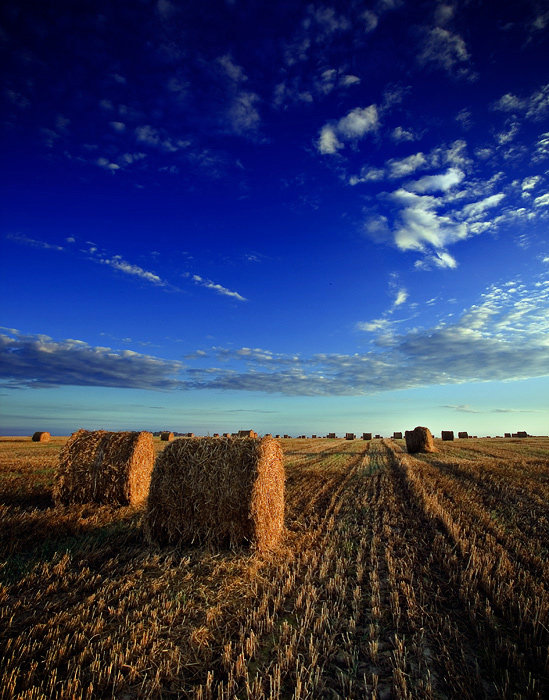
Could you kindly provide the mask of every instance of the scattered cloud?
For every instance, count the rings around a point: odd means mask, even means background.
[[[196,285],[212,290],[221,295],[226,296],[241,301],[248,301],[245,297],[234,291],[228,289],[219,284],[215,283],[196,274],[185,273],[184,277],[190,278]]]
[[[110,386],[158,390],[171,389],[203,389],[255,391],[269,394],[341,396],[346,395],[364,395],[410,388],[471,382],[507,381],[546,376],[549,372],[549,346],[547,339],[549,328],[549,284],[528,287],[516,278],[508,283],[490,286],[477,303],[464,310],[458,318],[451,315],[430,327],[412,327],[397,334],[395,322],[389,317],[357,325],[357,329],[376,334],[371,351],[351,354],[319,353],[308,357],[248,347],[237,349],[213,348],[211,352],[218,366],[185,367],[180,363],[129,351],[114,351],[108,348],[92,347],[80,340],[55,341],[46,336],[13,334],[0,336],[0,375],[7,387]],[[400,308],[405,292],[394,278],[396,296],[392,308]],[[205,351],[198,351],[187,358],[206,359]],[[457,406],[461,410],[467,410],[468,406]]]
[[[442,69],[452,76],[474,78],[475,75],[470,66],[470,56],[465,42],[462,37],[442,27],[438,26],[425,31],[422,36],[422,40],[417,60],[421,66],[430,66]]]
[[[58,245],[35,239],[29,237],[24,234],[11,234],[11,233],[6,236],[8,239],[20,244],[32,247],[45,249],[46,250],[62,251],[65,249],[63,247]]]
[[[110,258],[98,258],[99,263],[109,266],[114,269],[122,272],[126,274],[136,276],[146,281],[159,286],[166,286],[166,283],[159,276],[140,267],[125,261],[120,255],[116,255]]]
[[[105,347],[93,347],[80,340],[55,341],[44,335],[0,334],[0,376],[5,386],[19,388],[49,388],[63,386],[93,386],[161,390],[181,388],[181,383],[172,377],[183,369],[180,362],[168,361],[126,350],[117,352]]]
[[[519,97],[511,93],[507,93],[492,104],[492,109],[515,114],[523,114],[529,119],[536,121],[542,121],[549,111],[549,82],[539,88],[530,95],[526,97]]]
[[[363,138],[366,134],[377,130],[379,124],[378,111],[375,104],[364,108],[356,108],[348,112],[346,116],[340,119],[337,123],[324,125],[321,129],[317,145],[319,152],[323,154],[333,154],[344,147],[344,141],[357,141]]]

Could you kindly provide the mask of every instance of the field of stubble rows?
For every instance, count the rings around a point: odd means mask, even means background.
[[[281,548],[269,556],[191,548],[180,551],[154,549],[144,543],[139,509],[99,506],[53,507],[51,496],[53,475],[63,437],[44,444],[0,438],[0,699],[7,700],[180,698],[209,699],[399,698],[419,699],[549,698],[549,438],[436,441],[438,453],[409,456],[402,441],[282,440],[286,469],[286,531]]]

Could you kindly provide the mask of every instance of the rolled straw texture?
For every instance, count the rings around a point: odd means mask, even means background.
[[[53,495],[55,502],[64,504],[93,502],[116,505],[125,505],[134,504],[144,501],[147,497],[155,455],[152,432],[116,432],[79,430],[70,437],[60,455]]]
[[[413,431],[405,431],[406,446],[408,453],[417,453],[419,452],[424,453],[435,452],[437,451],[435,447],[433,437],[429,429],[425,427],[418,426]]]
[[[37,442],[49,442],[51,438],[51,436],[49,432],[41,432],[39,431],[34,433],[32,437],[32,441]]]
[[[230,547],[244,543],[260,551],[276,547],[282,533],[284,520],[284,484],[285,478],[282,449],[277,441],[271,438],[204,438],[174,440],[157,457],[152,476],[145,521],[146,537],[150,543],[163,544],[199,543]]]
[[[160,436],[162,441],[173,441],[174,439],[174,433],[172,432],[167,431],[163,431]]]

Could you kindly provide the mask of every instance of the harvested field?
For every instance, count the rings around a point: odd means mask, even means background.
[[[65,439],[54,438],[47,444],[0,438],[0,517],[4,536],[0,545],[0,643],[2,647],[0,699],[161,698],[289,700],[325,698],[450,699],[504,698],[541,700],[549,695],[549,563],[549,438],[451,441],[435,440],[437,452],[408,455],[394,440],[282,439],[286,473],[286,529],[280,548],[267,556],[242,549],[220,550],[197,547],[159,549],[145,544],[142,522],[143,506],[76,505],[55,508],[51,498],[55,466]],[[167,446],[155,437],[157,452]]]

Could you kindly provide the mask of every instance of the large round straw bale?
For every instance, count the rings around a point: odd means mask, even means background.
[[[454,432],[452,431],[443,431],[442,430],[441,435],[443,441],[453,441],[454,439]]]
[[[32,437],[32,441],[37,442],[49,442],[51,438],[51,436],[49,432],[39,432],[39,431],[34,433]]]
[[[433,437],[429,429],[425,427],[418,426],[413,431],[405,431],[406,446],[408,453],[429,452],[436,452]]]
[[[115,505],[135,504],[145,500],[148,492],[155,454],[152,432],[116,432],[79,430],[70,437],[60,455],[53,495],[55,502],[65,504],[94,502]]]
[[[157,457],[152,476],[145,521],[145,530],[148,541],[155,544],[205,543],[217,546],[232,546],[246,543],[259,550],[270,549],[276,545],[282,533],[284,518],[284,470],[282,450],[278,442],[271,438],[215,438],[202,438],[189,440],[178,440],[172,443]]]
[[[160,436],[162,441],[170,441],[170,442],[174,440],[174,433],[172,432],[166,431],[162,431]]]

